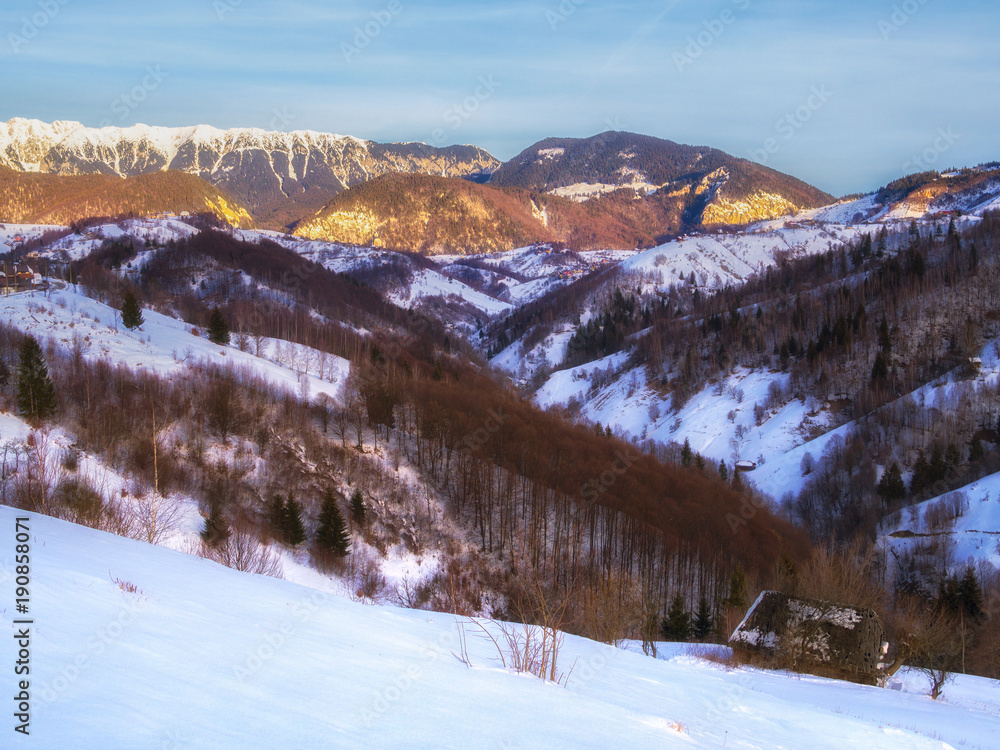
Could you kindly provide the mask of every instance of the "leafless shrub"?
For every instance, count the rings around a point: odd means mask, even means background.
[[[404,576],[401,582],[393,585],[393,598],[396,603],[403,607],[414,609],[423,608],[430,598],[431,592],[429,583],[417,583],[411,580],[408,576]]]
[[[140,535],[140,539],[151,544],[159,544],[176,530],[181,513],[181,507],[174,498],[162,495],[154,491],[148,491],[137,495],[124,506],[124,511],[131,515],[135,527]]]
[[[279,557],[250,534],[240,530],[233,530],[224,543],[213,547],[202,542],[197,552],[201,557],[212,560],[235,570],[278,578],[283,578],[283,569]]]
[[[727,647],[721,646],[714,646],[702,644],[693,644],[686,647],[684,653],[697,659],[718,665],[729,671],[738,667],[741,663],[734,654],[733,650]]]
[[[899,655],[908,665],[926,675],[930,682],[930,697],[935,700],[939,699],[945,684],[953,677],[952,672],[958,668],[963,644],[956,619],[941,610],[931,610],[918,604],[904,605],[897,614],[897,648]]]
[[[610,644],[617,645],[623,640],[643,631],[643,624],[646,614],[643,599],[637,587],[620,573],[613,573],[588,582],[580,594],[579,613],[574,631],[591,639]]]
[[[386,581],[378,562],[372,554],[366,550],[360,550],[349,556],[349,571],[352,581],[352,598],[356,601],[377,602],[384,593],[386,588]]]
[[[99,528],[105,513],[105,506],[102,496],[90,483],[87,479],[78,476],[71,478],[66,478],[61,481],[56,490],[56,498],[63,511],[62,515],[66,520],[93,528]]]
[[[460,653],[454,656],[471,668],[472,662],[468,652],[465,625],[470,624],[476,628],[479,636],[491,642],[503,667],[515,672],[530,674],[565,686],[572,672],[563,674],[557,670],[559,652],[565,636],[562,632],[546,627],[499,621],[489,621],[489,626],[477,618],[470,618],[464,623],[458,623]]]

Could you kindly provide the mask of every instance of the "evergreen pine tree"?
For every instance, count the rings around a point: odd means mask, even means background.
[[[884,472],[877,485],[877,494],[888,502],[904,499],[906,492],[906,488],[902,478],[900,468],[896,462],[893,462],[888,469]]]
[[[133,292],[129,290],[124,293],[121,311],[122,324],[127,328],[131,330],[140,327],[144,322],[139,304]]]
[[[699,601],[698,611],[695,617],[692,630],[693,636],[696,641],[703,641],[712,633],[714,622],[707,598],[703,595]]]
[[[741,491],[744,487],[744,483],[739,469],[734,467],[734,470],[731,475],[731,479],[730,483],[732,488],[737,491]]]
[[[957,591],[962,609],[965,615],[972,620],[979,620],[985,615],[983,592],[973,566],[968,566],[964,575],[958,584]]]
[[[687,468],[691,465],[693,458],[693,453],[689,441],[686,437],[681,450],[681,464]]]
[[[301,509],[298,503],[293,498],[291,494],[289,494],[284,504],[283,511],[283,527],[286,543],[293,547],[298,545],[305,541],[305,532],[301,516]]]
[[[944,456],[944,454],[939,445],[935,445],[932,451],[930,462],[930,472],[929,476],[932,483],[942,480],[946,477],[948,468]]]
[[[747,586],[747,581],[745,572],[740,568],[736,568],[731,575],[729,595],[722,601],[722,605],[737,608],[747,607],[747,594],[746,590]]]
[[[910,493],[915,494],[921,491],[932,481],[931,476],[931,468],[923,451],[920,451],[918,458],[913,467],[910,488]]]
[[[974,435],[970,442],[969,455],[969,461],[978,461],[984,457],[985,453],[981,440],[978,435]]]
[[[0,358],[0,387],[6,386],[9,381],[10,377],[10,371],[5,362]]]
[[[273,538],[280,542],[285,542],[284,501],[280,494],[275,494],[268,504],[267,509],[267,516]]]
[[[349,553],[350,542],[344,519],[337,505],[335,497],[332,491],[327,488],[321,508],[316,536],[316,544],[323,551],[343,557]]]
[[[229,327],[221,311],[218,307],[214,307],[211,312],[208,327],[208,334],[209,340],[216,344],[225,345],[230,343]]]
[[[887,239],[888,233],[887,228],[883,225],[877,236],[876,253],[877,257],[881,258],[887,252]]]
[[[687,612],[683,595],[679,593],[674,596],[662,627],[665,640],[675,642],[683,642],[689,640],[691,633],[691,614]]]
[[[949,473],[961,465],[963,458],[962,453],[954,443],[949,443],[945,451],[945,463]]]
[[[879,384],[885,381],[888,377],[888,366],[885,357],[880,350],[876,355],[872,368],[871,375],[871,381],[873,385]]]
[[[926,265],[925,260],[922,254],[916,247],[912,247],[909,252],[908,257],[908,264],[907,269],[909,273],[915,276],[919,279],[922,279],[925,273]]]
[[[879,331],[879,345],[883,352],[887,355],[891,352],[892,345],[887,317],[883,314],[880,324]]]
[[[229,528],[223,516],[220,503],[214,501],[211,505],[209,514],[206,518],[204,527],[200,535],[202,540],[208,545],[212,547],[217,547],[224,543],[228,538],[229,534]]]
[[[720,477],[724,482],[728,480],[728,469],[724,461],[720,459],[718,470]]]
[[[366,511],[362,494],[360,489],[355,489],[351,497],[351,517],[354,523],[358,526],[364,525],[366,515]]]
[[[17,372],[17,402],[19,413],[30,420],[42,420],[52,415],[56,409],[54,387],[49,377],[40,346],[33,336],[28,335],[23,339],[20,351],[20,359]]]

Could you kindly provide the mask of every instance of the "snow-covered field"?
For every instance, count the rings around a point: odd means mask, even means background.
[[[744,280],[768,267],[775,265],[782,256],[792,259],[824,252],[855,239],[865,232],[874,233],[880,227],[856,226],[836,223],[809,225],[802,224],[797,217],[766,222],[750,227],[746,232],[699,235],[669,242],[638,254],[622,263],[622,270],[641,273],[659,279],[658,286],[666,288],[673,284],[688,281],[693,273],[697,285],[718,288]]]
[[[7,252],[10,248],[18,246],[26,242],[39,238],[45,231],[62,229],[62,227],[53,225],[34,225],[3,223],[0,227],[0,250]]]
[[[582,404],[582,415],[589,420],[609,426],[634,440],[652,439],[662,442],[688,442],[693,450],[716,464],[723,460],[731,467],[736,460],[754,461],[761,466],[750,476],[755,480],[771,461],[781,462],[784,455],[829,428],[832,417],[823,403],[803,403],[798,399],[770,404],[769,390],[787,385],[787,375],[766,371],[754,371],[738,368],[723,381],[706,386],[687,401],[678,412],[671,409],[671,399],[650,383],[644,367],[622,370],[628,355],[619,354],[571,369],[555,372],[535,395],[536,401],[542,407],[567,403],[574,398]],[[609,382],[596,390],[591,390],[591,381],[603,375]],[[760,424],[755,413],[755,406],[762,408]],[[784,491],[797,488],[790,481]]]
[[[0,506],[0,525],[13,533],[16,517],[27,518],[31,544],[30,645],[30,739],[15,737],[9,716],[5,746],[92,749],[299,747],[584,748],[742,747],[747,748],[991,748],[1000,732],[1000,688],[988,680],[958,676],[938,702],[929,700],[922,676],[904,671],[886,690],[817,678],[718,667],[668,644],[659,659],[568,636],[558,658],[565,686],[504,670],[493,644],[472,624],[449,615],[360,604],[285,581],[238,573],[201,559]],[[13,625],[13,544],[0,546],[0,577],[7,581],[3,618],[12,635],[23,625]],[[7,636],[2,652],[9,667],[2,681],[12,697],[16,640]],[[466,633],[471,668],[458,661],[460,628]]]
[[[969,484],[958,490],[931,499],[910,507],[888,519],[884,525],[883,542],[899,552],[920,544],[935,536],[947,534],[952,542],[951,557],[955,564],[962,567],[969,561],[986,560],[1000,569],[1000,473],[995,473]],[[936,509],[958,509],[959,515],[953,518],[946,528],[935,527],[929,518]]]

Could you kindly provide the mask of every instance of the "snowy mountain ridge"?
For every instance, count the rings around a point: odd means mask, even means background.
[[[500,163],[485,151],[473,146],[432,147],[421,143],[382,144],[353,137],[305,130],[282,132],[250,128],[219,129],[206,125],[170,128],[138,124],[128,127],[91,128],[72,121],[45,122],[16,118],[0,125],[0,165],[23,171],[68,175],[100,173],[124,177],[166,170],[178,170],[194,174],[225,190],[251,207],[259,219],[281,223],[289,216],[288,202],[301,207],[300,213],[311,213],[347,187],[390,172],[409,172],[462,177],[494,169]]]

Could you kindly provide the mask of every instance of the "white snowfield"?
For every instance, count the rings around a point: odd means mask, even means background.
[[[881,541],[898,553],[926,543],[943,534],[949,536],[953,542],[952,558],[959,567],[983,558],[1000,569],[1000,473],[994,473],[954,491],[928,500],[906,509],[886,520]],[[962,513],[945,528],[935,528],[929,521],[929,510],[942,507],[955,507]]]
[[[249,341],[249,351],[240,351],[235,345],[219,346],[200,335],[192,334],[192,328],[180,320],[143,309],[144,325],[132,332],[121,325],[119,311],[85,296],[70,286],[50,293],[28,292],[0,297],[0,316],[10,324],[36,337],[42,344],[51,337],[62,348],[80,347],[86,359],[100,359],[162,374],[171,374],[192,364],[209,363],[221,366],[247,366],[270,383],[299,394],[306,393],[313,397],[321,392],[337,400],[349,373],[349,362],[342,358],[294,344],[268,339],[261,341],[261,357],[255,356],[256,342]]]
[[[688,281],[693,273],[696,285],[713,289],[740,282],[776,264],[782,256],[793,259],[825,252],[860,237],[864,233],[877,233],[879,226],[826,223],[811,225],[802,224],[797,216],[753,225],[745,232],[698,235],[675,240],[640,253],[622,263],[623,270],[659,277],[659,286],[666,288],[673,284]]]
[[[16,632],[29,628],[29,737],[16,737],[10,701],[3,746],[83,750],[184,748],[217,750],[255,748],[706,748],[992,748],[1000,731],[1000,689],[990,680],[961,676],[947,686],[942,700],[930,701],[922,676],[904,671],[886,690],[811,677],[739,669],[730,671],[685,654],[683,647],[663,646],[660,660],[568,635],[559,656],[559,670],[570,675],[564,687],[503,669],[492,644],[469,622],[446,614],[361,604],[276,579],[239,573],[205,560],[1,506],[0,527],[14,532],[16,518],[27,518],[31,549],[30,625],[13,624],[13,544],[0,545],[0,577],[4,580],[5,670],[0,682],[11,699],[17,694],[12,667]],[[465,624],[471,668],[459,662],[459,625]]]

